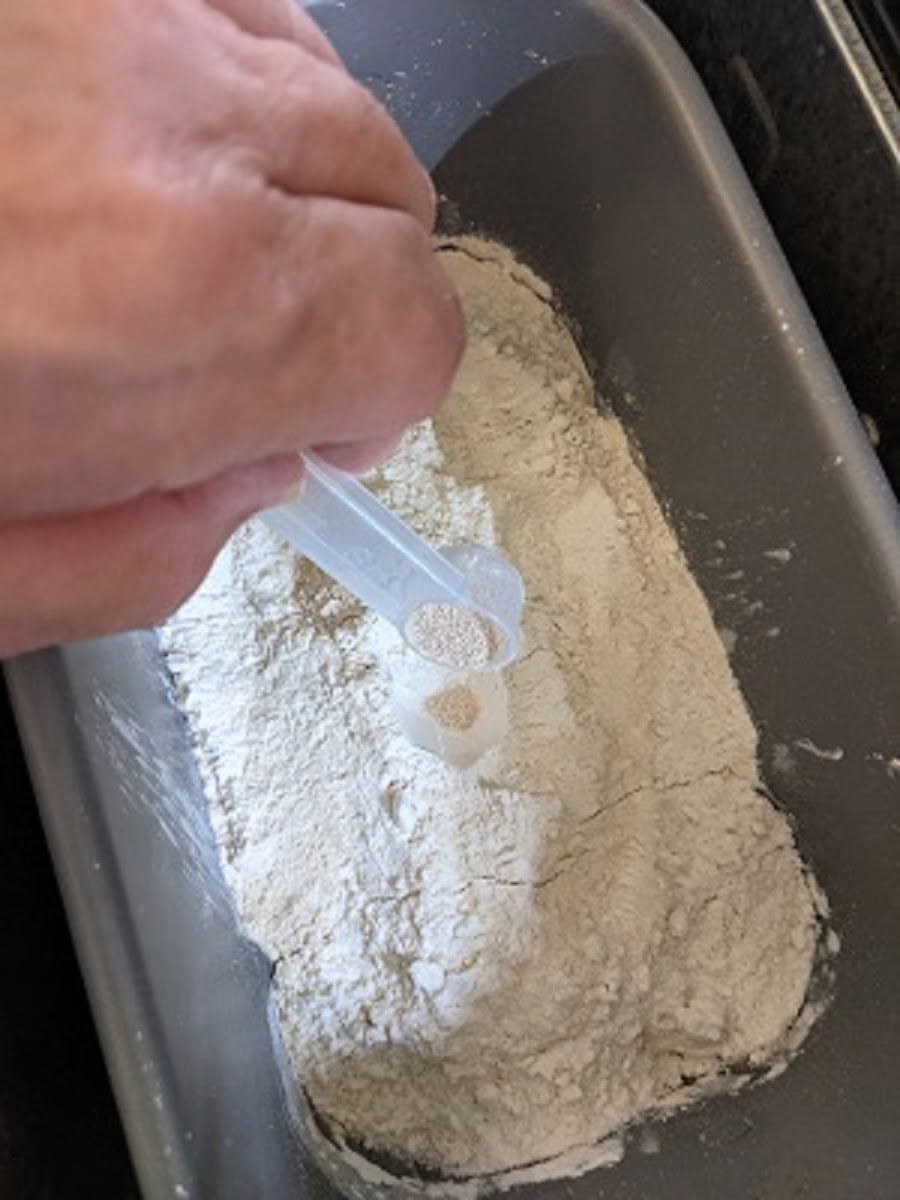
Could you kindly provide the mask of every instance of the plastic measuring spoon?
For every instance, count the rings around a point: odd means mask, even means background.
[[[437,551],[397,518],[352,476],[326,463],[312,453],[304,455],[305,471],[300,494],[294,501],[259,514],[270,529],[317,565],[369,607],[391,622],[408,642],[411,617],[432,605],[449,605],[482,617],[499,636],[490,660],[483,665],[496,670],[515,659],[519,645],[519,625],[525,590],[519,572],[499,555],[484,547],[472,545]]]

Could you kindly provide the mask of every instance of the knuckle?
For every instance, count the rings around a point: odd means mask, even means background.
[[[366,138],[374,132],[394,134],[393,124],[383,107],[367,89],[342,70],[332,71],[337,87],[337,98],[341,107],[343,117],[348,126],[362,138]]]
[[[321,130],[335,130],[338,126],[345,138],[356,130],[366,132],[375,124],[391,125],[386,112],[369,91],[354,79],[338,61],[330,61],[311,55],[306,47],[288,42],[270,42],[255,48],[255,81],[257,89],[264,89],[267,104],[294,124],[301,113],[305,127]]]
[[[366,88],[350,76],[341,65],[313,58],[298,47],[284,43],[267,47],[254,80],[253,106],[257,116],[250,135],[262,145],[264,169],[276,183],[291,191],[331,194],[352,201],[410,212],[430,229],[433,222],[433,196],[428,179],[402,134],[382,103]]]

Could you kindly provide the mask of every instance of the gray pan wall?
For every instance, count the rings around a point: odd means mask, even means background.
[[[790,1071],[737,1097],[713,1100],[660,1126],[658,1154],[631,1151],[620,1165],[579,1180],[520,1191],[582,1200],[896,1200],[900,1192],[900,960],[896,947],[900,898],[900,535],[896,506],[807,310],[695,75],[662,27],[635,3],[537,0],[360,0],[314,8],[356,74],[381,94],[437,177],[446,230],[474,229],[505,240],[552,283],[597,379],[598,391],[624,420],[721,627],[735,637],[732,661],[761,733],[761,764],[768,787],[795,820],[798,843],[828,895],[842,943],[833,1002]],[[269,1027],[267,961],[240,935],[218,868],[184,723],[172,704],[154,635],[136,634],[30,655],[7,665],[8,678],[78,951],[142,1187],[148,1199],[271,1200],[335,1193],[300,1147],[281,1055]]]

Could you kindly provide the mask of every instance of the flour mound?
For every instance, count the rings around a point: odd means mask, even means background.
[[[639,1115],[679,1104],[731,1068],[765,1063],[782,1054],[804,1003],[816,942],[815,893],[795,850],[787,820],[759,793],[755,734],[710,615],[617,422],[597,414],[585,366],[540,283],[497,247],[466,240],[443,254],[464,298],[472,340],[449,405],[413,433],[371,483],[383,500],[438,545],[479,542],[499,548],[521,571],[526,585],[522,656],[506,673],[509,729],[503,742],[464,772],[409,744],[396,725],[387,666],[398,636],[259,527],[244,528],[224,550],[203,588],[162,631],[168,659],[193,730],[225,868],[246,927],[272,957],[280,1027],[297,1076],[326,1129],[376,1159],[446,1178],[481,1177],[544,1161],[549,1176]]]

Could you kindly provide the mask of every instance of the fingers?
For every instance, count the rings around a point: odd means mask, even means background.
[[[291,45],[258,43],[248,48],[247,102],[244,112],[249,143],[261,157],[261,165],[267,182],[295,195],[324,196],[409,212],[431,233],[435,216],[435,196],[431,181],[402,135],[379,102],[339,66],[300,53]]]
[[[324,60],[335,64],[340,62],[337,54],[317,25],[301,8],[296,0],[206,0],[207,6],[224,14],[245,32],[261,38],[273,38],[294,42]]]
[[[176,493],[147,495],[116,508],[89,515],[26,522],[0,527],[0,658],[53,643],[153,625],[169,614],[200,584],[216,554],[235,528],[253,513],[279,503],[301,476],[297,456],[287,456],[234,469],[204,484]]]
[[[372,461],[367,450],[343,449],[363,443],[391,443],[410,425],[431,414],[443,402],[464,346],[464,326],[458,299],[421,226],[406,214],[382,209],[366,209],[323,198],[304,202],[273,199],[272,213],[280,228],[267,253],[241,272],[240,304],[255,317],[230,343],[215,386],[196,393],[192,375],[184,376],[185,394],[172,388],[164,431],[169,456],[151,454],[143,465],[166,462],[172,476],[156,479],[157,486],[176,487],[223,468],[250,449],[253,457],[309,447],[327,447],[330,455],[355,469]]]
[[[465,335],[458,301],[421,225],[407,214],[324,199],[297,200],[272,192],[260,203],[254,195],[243,205],[220,205],[210,214],[203,205],[173,243],[164,265],[150,253],[124,266],[113,304],[105,307],[102,331],[110,346],[103,372],[95,368],[96,355],[43,362],[19,373],[16,396],[0,438],[7,467],[0,478],[0,519],[69,513],[113,506],[151,490],[168,491],[190,486],[240,463],[317,446],[336,447],[395,439],[406,427],[432,413],[444,399],[461,354]],[[366,450],[340,452],[349,466],[367,465]]]
[[[431,187],[392,124],[373,100],[341,71],[286,38],[247,35],[226,10],[258,30],[290,30],[294,10],[288,0],[222,0],[217,10],[196,0],[166,0],[137,34],[130,27],[113,40],[123,89],[120,108],[94,107],[92,84],[105,59],[81,80],[78,55],[62,59],[70,90],[86,96],[76,131],[56,140],[69,170],[46,172],[54,154],[42,152],[32,177],[25,169],[7,174],[25,181],[12,209],[28,217],[10,224],[0,275],[16,301],[0,331],[0,388],[2,395],[0,523],[112,508],[145,493],[187,488],[238,464],[318,445],[353,469],[368,465],[407,425],[434,411],[445,395],[462,349],[462,322],[452,287],[431,252]],[[164,64],[166,87],[146,84]],[[136,97],[130,97],[124,82],[137,79]]]
[[[210,6],[228,16],[243,31],[265,41],[248,42],[241,55],[253,81],[245,113],[255,149],[262,149],[268,181],[293,193],[329,195],[363,203],[398,207],[413,214],[431,231],[435,214],[435,195],[429,179],[392,120],[370,93],[351,78],[319,28],[293,0],[207,0]]]
[[[384,456],[406,426],[433,411],[444,397],[462,349],[462,322],[454,291],[430,250],[434,192],[413,155],[380,105],[348,77],[325,38],[291,0],[161,0],[154,5],[101,4],[104,21],[93,21],[91,0],[73,0],[61,6],[22,5],[17,37],[0,45],[3,65],[7,170],[3,172],[0,277],[15,302],[0,325],[0,449],[0,653],[151,623],[166,614],[198,583],[227,535],[251,512],[273,503],[297,472],[296,451],[316,445],[332,460],[357,470]]]
[[[314,447],[319,456],[335,466],[352,473],[362,473],[388,459],[397,449],[402,439],[402,432],[384,439],[340,445],[322,446]]]
[[[382,442],[396,437],[408,426],[432,414],[444,399],[465,345],[463,319],[456,292],[433,251],[430,237],[404,213],[383,209],[363,209],[327,199],[310,201],[303,209],[285,213],[283,254],[279,259],[282,276],[295,282],[295,304],[285,328],[286,367],[295,384],[272,392],[273,424],[286,419],[292,440],[302,434],[302,445],[335,446],[358,442]],[[294,230],[300,225],[307,235],[299,257]],[[310,405],[304,413],[301,399]]]

